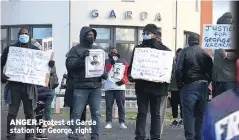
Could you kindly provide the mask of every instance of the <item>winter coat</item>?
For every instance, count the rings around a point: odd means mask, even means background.
[[[125,66],[123,78],[121,80],[123,83],[123,85],[119,86],[112,82],[108,79],[105,81],[104,87],[105,91],[112,90],[125,90],[126,88],[125,84],[128,82],[127,72],[128,70],[128,65],[127,61],[124,60],[119,58],[115,63],[124,65]],[[113,65],[112,61],[115,61],[111,59],[107,59],[105,62],[105,68],[108,73],[110,73],[108,72],[112,69]]]
[[[139,79],[135,80],[135,90],[136,94],[149,94],[163,96],[168,94],[169,86],[169,84],[165,82],[166,83],[159,83],[143,80],[137,80]],[[132,64],[134,56],[134,52],[135,48],[146,48],[148,47],[160,50],[171,51],[171,50],[164,45],[159,41],[154,41],[151,45],[147,45],[143,44],[136,46],[133,51],[131,59],[131,62],[128,69],[128,77],[131,76]]]
[[[50,96],[51,96],[51,92],[52,90],[47,87],[39,86],[37,86],[38,98],[39,101],[46,100],[47,97]]]
[[[102,78],[100,77],[85,78],[85,59],[83,58],[83,54],[85,50],[96,49],[100,49],[100,47],[97,47],[93,45],[91,46],[87,46],[86,44],[88,43],[84,42],[84,38],[86,37],[87,32],[91,31],[92,29],[88,27],[84,27],[81,29],[80,38],[80,44],[77,45],[71,48],[71,49],[67,55],[66,63],[66,67],[72,72],[74,83],[74,88],[79,89],[92,89],[101,88],[102,86]]]
[[[185,84],[189,84],[196,81],[203,80],[208,81],[208,83],[210,83],[212,78],[212,66],[213,64],[212,59],[209,54],[197,45],[193,45],[183,49],[180,53],[178,57],[176,69],[176,78],[177,84],[180,88]]]
[[[176,77],[176,58],[174,58],[173,68],[172,77],[170,84],[170,91],[178,91],[179,90],[177,86]]]

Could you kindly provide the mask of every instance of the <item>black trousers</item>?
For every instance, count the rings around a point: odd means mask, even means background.
[[[43,124],[40,124],[39,121],[43,119],[44,115],[45,107],[45,102],[47,98],[43,98],[45,99],[38,100],[37,104],[37,108],[34,110],[36,114],[37,126],[35,126],[41,129]]]
[[[106,108],[106,122],[108,123],[112,122],[112,110],[114,102],[115,99],[118,107],[119,123],[124,123],[125,121],[125,92],[124,90],[110,90],[112,91],[107,91],[105,92]]]
[[[84,111],[82,113],[81,117],[81,121],[86,121],[86,107],[85,105]],[[70,107],[70,117],[71,115],[73,108],[74,107]]]
[[[232,82],[214,82],[213,87],[213,93],[212,91],[213,95],[212,93],[213,98],[217,96],[218,95],[219,95],[224,92],[231,89],[236,87],[237,83],[234,81],[230,81]]]
[[[14,125],[10,125],[11,121],[16,119],[19,109],[21,101],[23,102],[24,113],[25,115],[25,119],[34,119],[34,113],[32,105],[32,100],[28,99],[27,89],[27,85],[22,83],[12,82],[8,84],[10,84],[11,96],[11,105],[10,103],[8,108],[7,125],[7,136],[8,138],[13,137],[15,137],[15,135],[14,133],[10,133],[10,129],[12,129],[16,126]],[[34,134],[32,133],[27,133],[26,132],[25,137],[33,137]],[[27,130],[28,129],[31,129],[35,126],[30,125],[26,125]]]
[[[161,136],[161,118],[160,113],[162,104],[160,103],[162,102],[166,99],[165,96],[158,96],[150,94],[144,93],[139,93],[141,94],[137,94],[137,99],[138,111],[136,123],[136,127],[135,136],[136,134],[135,140],[142,140],[146,139],[145,129],[146,125],[146,118],[148,110],[149,105],[150,107],[151,121],[150,134],[151,140],[159,140]]]
[[[171,91],[171,103],[172,111],[172,115],[174,119],[177,118],[178,118],[178,104],[180,107],[180,117],[183,118],[182,113],[182,108],[180,99],[180,95],[179,91]]]

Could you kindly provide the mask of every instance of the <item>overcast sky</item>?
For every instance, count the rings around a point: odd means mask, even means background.
[[[228,0],[221,1],[215,0],[213,2],[213,24],[216,24],[218,18],[223,15],[223,14],[227,12],[231,12],[230,7],[231,7],[230,5],[230,1]]]

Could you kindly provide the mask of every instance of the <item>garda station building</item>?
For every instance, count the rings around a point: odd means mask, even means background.
[[[129,61],[134,47],[142,42],[142,33],[145,25],[151,23],[156,24],[159,29],[162,33],[162,42],[174,52],[177,48],[187,47],[187,37],[190,32],[194,32],[200,34],[201,1],[197,0],[182,0],[178,1],[174,0],[96,0],[76,0],[54,1],[38,1],[34,0],[30,1],[24,0],[9,0],[7,1],[1,1],[1,51],[7,46],[17,41],[17,35],[20,27],[27,27],[30,29],[31,37],[41,42],[41,39],[47,37],[53,37],[54,57],[56,64],[57,72],[60,83],[64,73],[66,72],[65,63],[65,55],[73,45],[79,43],[79,37],[80,31],[83,26],[90,26],[97,30],[97,38],[95,44],[100,46],[107,52],[110,47],[116,47],[123,58]],[[55,92],[59,93],[59,87]],[[130,96],[131,96],[131,93],[126,93]],[[64,105],[62,101],[61,106]]]

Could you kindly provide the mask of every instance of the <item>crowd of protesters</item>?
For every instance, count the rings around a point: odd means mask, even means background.
[[[226,50],[222,49],[215,50],[214,59],[204,50],[199,45],[200,36],[195,33],[189,34],[188,41],[189,46],[183,49],[177,49],[175,57],[172,65],[173,69],[172,72],[171,83],[161,82],[158,83],[144,80],[134,79],[131,74],[133,58],[136,54],[134,52],[136,48],[151,48],[166,51],[172,51],[161,42],[161,33],[155,24],[147,24],[143,30],[143,39],[142,44],[135,46],[129,63],[121,57],[117,49],[113,47],[109,50],[108,57],[105,61],[105,72],[99,77],[85,78],[85,58],[89,56],[91,49],[102,49],[93,45],[97,37],[97,31],[89,27],[83,27],[80,32],[80,43],[70,49],[66,56],[66,66],[67,72],[64,76],[66,79],[65,106],[70,107],[69,119],[74,121],[79,120],[86,121],[86,106],[89,105],[91,114],[91,119],[97,123],[92,126],[91,140],[99,140],[100,107],[101,99],[101,90],[104,82],[105,97],[106,103],[106,129],[112,128],[112,109],[114,101],[117,103],[119,116],[119,126],[123,129],[127,129],[125,122],[125,92],[128,81],[135,84],[135,93],[137,97],[138,112],[136,122],[135,140],[142,140],[146,139],[145,129],[148,110],[150,109],[151,119],[150,140],[160,140],[163,130],[163,124],[168,94],[171,91],[171,101],[173,121],[172,126],[184,125],[185,139],[190,140],[200,140],[233,139],[238,139],[238,109],[239,105],[238,96],[239,90],[237,86],[238,76],[239,61],[237,61],[239,49]],[[9,123],[16,118],[22,100],[26,119],[44,119],[46,122],[52,120],[51,113],[51,106],[55,93],[54,89],[59,85],[54,61],[50,60],[48,65],[51,69],[50,80],[48,87],[39,86],[18,82],[8,81],[9,78],[2,72],[8,58],[9,47],[5,47],[1,56],[1,83],[7,83],[4,92],[4,97],[9,105],[7,120],[7,136],[8,140],[12,140],[16,139],[15,133],[10,133],[10,129],[16,127]],[[31,49],[39,50],[39,46],[30,44],[31,40],[28,28],[21,28],[18,34],[18,42],[13,46]],[[114,83],[108,79],[108,74],[116,63],[124,65],[124,73],[122,79]],[[75,133],[78,125],[74,124],[70,126],[73,133],[68,134],[69,140],[77,140],[86,139],[84,135]],[[230,13],[225,13],[218,19],[217,24],[232,24],[232,17]],[[212,93],[214,98],[208,105],[209,84],[212,83]],[[44,133],[36,134],[36,138],[44,139],[48,137]],[[25,140],[32,140],[34,134],[25,134]],[[46,128],[54,125],[48,122]],[[37,127],[44,127],[44,124],[38,124]],[[34,127],[27,124],[27,128]],[[178,105],[180,108],[180,113],[178,113]]]

